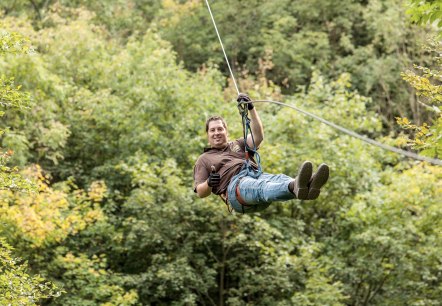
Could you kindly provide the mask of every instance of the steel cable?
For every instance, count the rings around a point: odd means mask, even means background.
[[[442,165],[442,160],[419,155],[415,153],[408,151],[403,150],[389,145],[384,144],[348,129],[347,129],[327,120],[320,117],[307,111],[301,109],[295,106],[286,104],[279,101],[265,100],[253,100],[249,102],[240,102],[245,104],[252,103],[271,103],[280,105],[291,108],[305,115],[313,118],[319,121],[352,137],[357,138],[372,145],[382,148],[382,149],[397,153],[417,160],[424,161],[437,165]]]
[[[239,89],[232,70],[224,48],[224,46],[219,33],[216,23],[209,5],[208,0],[205,0],[206,4],[212,20],[214,27],[220,43],[226,62],[232,78],[235,88],[239,96],[239,93],[240,95]]]

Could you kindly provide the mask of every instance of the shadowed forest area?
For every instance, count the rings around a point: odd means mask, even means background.
[[[273,104],[256,103],[266,134],[260,150],[264,172],[295,175],[303,160],[330,165],[330,178],[315,201],[294,200],[273,204],[264,211],[253,214],[230,213],[219,197],[198,198],[193,191],[193,165],[207,144],[204,122],[211,115],[222,115],[228,122],[230,138],[242,138],[242,125],[236,102],[237,94],[204,0],[1,0],[0,9],[0,305],[302,305],[442,305],[442,167],[389,152],[346,135],[296,111]],[[241,92],[247,93],[251,98],[283,101],[377,141],[436,159],[442,159],[442,1],[394,0],[246,0],[211,0],[210,5]]]

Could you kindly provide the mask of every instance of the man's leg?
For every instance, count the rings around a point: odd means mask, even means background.
[[[241,198],[249,205],[254,205],[266,203],[270,203],[274,201],[284,201],[294,199],[295,195],[289,191],[289,184],[293,179],[290,177],[283,174],[275,175],[264,173],[258,178],[246,177],[242,178],[239,184],[239,190]]]
[[[244,171],[234,177],[228,187],[229,201],[232,207],[237,211],[246,213],[260,211],[266,208],[274,201],[284,201],[297,198],[302,199],[316,199],[319,195],[320,189],[326,182],[328,178],[328,174],[329,170],[327,165],[321,164],[312,177],[312,163],[307,161],[302,164],[296,178],[294,179],[284,174],[272,175],[274,174],[263,173],[260,177],[256,178],[248,176]],[[237,186],[241,197],[247,205],[245,206],[239,203],[236,192]]]
[[[308,185],[312,177],[312,163],[306,160],[300,167],[297,177],[295,179],[283,174],[272,175],[274,174],[263,173],[259,178],[244,177],[239,184],[240,195],[247,204],[267,203],[275,201],[283,201],[296,198],[301,199],[307,199],[309,192]]]

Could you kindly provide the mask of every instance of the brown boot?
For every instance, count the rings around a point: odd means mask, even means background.
[[[309,161],[305,161],[300,167],[297,177],[289,184],[289,189],[296,197],[298,199],[304,200],[308,198],[309,192],[308,185],[312,176],[312,163]]]
[[[321,164],[318,168],[318,169],[313,175],[308,185],[309,188],[308,195],[307,199],[312,200],[317,199],[320,193],[320,189],[327,181],[329,177],[329,169],[328,165],[324,164]]]

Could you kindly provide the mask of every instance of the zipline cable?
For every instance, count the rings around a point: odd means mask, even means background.
[[[253,100],[249,102],[240,102],[245,104],[252,103],[271,103],[280,105],[291,108],[303,114],[313,118],[333,128],[345,133],[350,136],[357,138],[372,145],[382,148],[382,149],[397,153],[417,160],[424,161],[437,165],[442,165],[442,160],[419,155],[415,153],[407,151],[388,145],[379,142],[338,125],[320,117],[316,115],[301,109],[295,106],[286,104],[278,101],[266,100]]]
[[[209,5],[208,0],[205,0],[206,4],[212,20],[214,27],[220,43],[225,59],[229,70],[235,87],[238,94],[239,95],[240,94],[239,89],[236,82],[235,78],[225,51],[221,38],[217,28],[216,23]]]
[[[309,112],[303,110],[295,106],[289,105],[278,101],[266,100],[252,100],[254,101],[246,102],[243,101],[238,104],[245,104],[258,102],[265,103],[271,103],[280,105],[291,108],[303,114],[311,117],[329,126],[347,134],[348,135],[361,140],[365,142],[383,149],[403,155],[416,160],[425,161],[437,165],[442,165],[442,160],[423,156],[388,145],[379,142],[333,123],[318,116]],[[229,70],[236,90],[239,96],[240,93],[232,70],[226,53],[214,18],[209,4],[207,0],[205,0],[210,15],[217,35]]]

